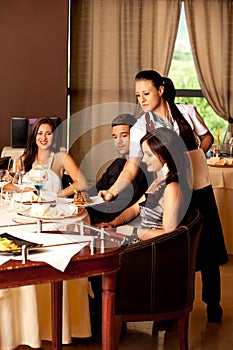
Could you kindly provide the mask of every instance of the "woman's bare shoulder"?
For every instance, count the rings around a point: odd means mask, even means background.
[[[63,163],[68,154],[67,152],[63,151],[58,151],[60,152],[56,152],[54,155],[54,161],[59,163]]]

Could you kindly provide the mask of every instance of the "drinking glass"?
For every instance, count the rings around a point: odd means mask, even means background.
[[[8,172],[9,174],[12,178],[13,179],[17,169],[17,158],[12,157],[9,159],[8,166]]]
[[[233,137],[231,137],[229,141],[230,151],[230,158],[232,158],[232,157],[233,153],[232,155],[233,147]]]
[[[11,181],[10,174],[9,176],[8,170],[4,169],[0,169],[0,208],[5,208],[6,206],[6,199],[4,195],[5,191],[3,189],[5,185]]]
[[[23,191],[25,187],[25,185],[23,182],[23,177],[25,173],[25,171],[24,162],[22,158],[20,158],[16,160],[16,166],[13,162],[14,176],[12,180],[12,184],[13,184],[20,189],[21,198],[20,202],[22,207],[23,199]],[[11,176],[13,175],[13,171],[9,173]]]
[[[32,173],[28,176],[30,176],[30,180],[32,181],[37,192],[38,197],[38,201],[41,201],[41,191],[43,188],[45,184],[48,179],[48,172],[43,165],[43,166],[39,167],[34,167]]]
[[[16,170],[15,177],[17,172],[16,182],[18,185],[23,186],[23,176],[25,175],[25,171],[24,160],[20,157],[17,161],[16,168]]]

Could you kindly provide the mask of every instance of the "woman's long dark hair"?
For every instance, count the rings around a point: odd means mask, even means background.
[[[162,127],[161,128],[155,129],[153,133],[147,133],[140,141],[141,146],[144,141],[146,141],[151,150],[160,160],[162,164],[168,163],[167,164],[169,170],[168,177],[173,178],[178,176],[179,179],[184,177],[186,175],[187,159],[185,155],[187,149],[183,141],[180,136],[178,136],[175,131]]]
[[[53,144],[51,148],[51,151],[57,152],[56,145],[56,140],[57,136],[55,130],[56,128],[54,123],[52,119],[48,117],[43,117],[38,119],[37,120],[33,125],[30,133],[28,137],[26,145],[25,150],[22,156],[24,159],[25,171],[27,172],[31,170],[33,162],[35,161],[38,151],[38,147],[36,143],[36,139],[38,132],[39,127],[43,124],[46,124],[50,126],[53,134]]]
[[[174,102],[176,94],[176,90],[173,83],[171,79],[166,77],[162,77],[159,73],[153,70],[145,70],[138,73],[135,78],[135,81],[143,80],[147,80],[151,81],[154,87],[159,89],[160,85],[164,87],[163,98],[168,102],[172,116],[179,126],[180,134],[188,150],[192,150],[197,148],[195,137],[191,128],[189,124],[184,117]]]

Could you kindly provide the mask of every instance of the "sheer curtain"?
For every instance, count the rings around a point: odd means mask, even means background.
[[[100,164],[96,165],[96,159],[102,159],[104,153],[110,152],[101,162],[107,161],[111,155],[115,155],[112,147],[110,123],[113,118],[119,113],[137,113],[137,109],[134,88],[134,78],[138,71],[146,69],[154,69],[167,76],[171,61],[179,22],[182,0],[72,0],[71,7],[71,110],[70,137],[70,152],[80,166],[82,161],[84,174],[91,174],[91,180],[95,181],[93,172]],[[104,149],[101,153],[98,147],[100,143],[104,144]],[[93,151],[98,149],[98,157]]]
[[[202,90],[209,103],[217,114],[226,120],[233,116],[233,0],[184,0],[185,10],[190,39],[194,60]]]

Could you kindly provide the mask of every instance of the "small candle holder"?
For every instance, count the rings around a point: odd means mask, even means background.
[[[221,151],[221,149],[219,145],[218,147],[216,147],[215,151],[215,155],[216,157],[220,157]]]
[[[220,146],[218,146],[214,144],[213,144],[211,148],[212,156],[213,157],[220,157],[221,151],[221,150]]]

